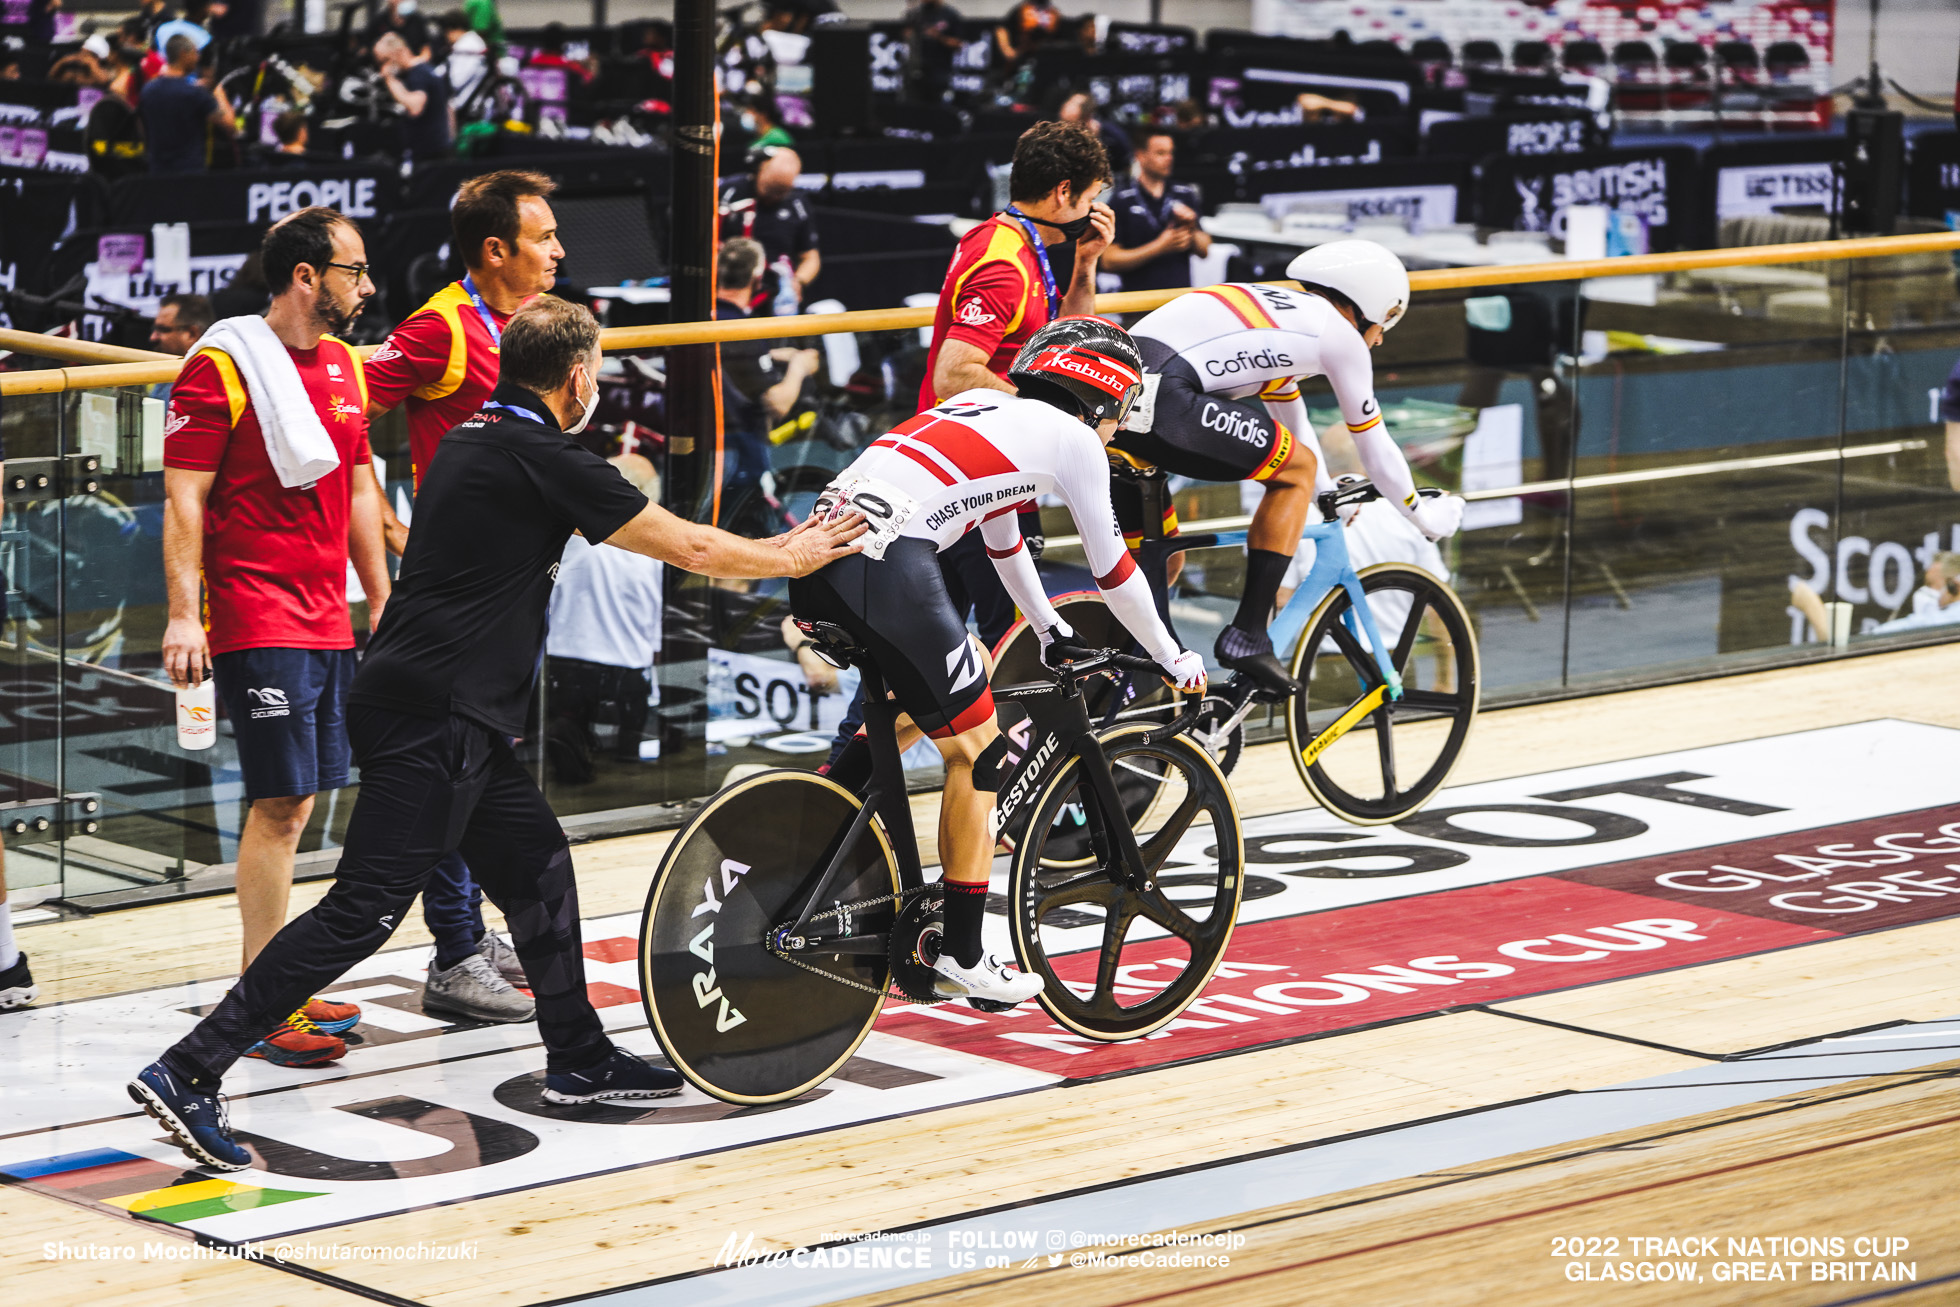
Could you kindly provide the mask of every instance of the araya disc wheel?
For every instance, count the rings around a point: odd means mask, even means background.
[[[772,933],[795,922],[862,806],[857,797],[827,779],[802,771],[772,771],[748,778],[715,796],[671,843],[652,884],[642,922],[640,958],[643,1001],[656,1038],[676,1070],[704,1092],[728,1102],[760,1105],[794,1098],[826,1079],[849,1058],[868,1033],[881,1008],[891,966],[886,954],[795,952],[795,963],[769,946]],[[881,827],[874,820],[851,846],[845,862],[804,933],[814,939],[890,932],[899,884],[897,865]]]

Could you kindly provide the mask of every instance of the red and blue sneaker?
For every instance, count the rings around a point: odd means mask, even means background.
[[[361,1018],[361,1010],[356,1004],[336,1002],[316,995],[307,1001],[299,1011],[323,1033],[330,1035],[339,1035],[357,1025]]]
[[[244,1055],[292,1068],[308,1068],[326,1065],[345,1055],[347,1045],[339,1036],[326,1034],[301,1010],[296,1011],[273,1031],[246,1051]]]

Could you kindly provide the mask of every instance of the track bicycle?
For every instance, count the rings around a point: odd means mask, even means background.
[[[1322,520],[1302,533],[1314,547],[1313,566],[1268,628],[1274,647],[1302,688],[1291,696],[1275,697],[1237,673],[1212,686],[1192,734],[1230,774],[1243,750],[1244,723],[1258,705],[1282,705],[1291,757],[1304,784],[1320,805],[1349,823],[1366,825],[1396,822],[1415,812],[1442,787],[1461,754],[1480,701],[1479,656],[1467,610],[1449,586],[1416,565],[1394,562],[1354,569],[1338,512],[1382,497],[1370,481],[1355,479],[1318,496]],[[1167,626],[1175,633],[1169,602],[1168,561],[1177,552],[1244,544],[1246,531],[1165,537],[1161,528],[1168,492],[1162,472],[1117,468],[1117,474],[1134,476],[1142,493],[1145,539],[1136,552]],[[1162,720],[1169,709],[1149,679],[1132,677],[1109,686],[1090,709],[1101,723]],[[1124,645],[1127,637],[1097,593],[1058,597],[1055,607],[1086,643]],[[996,652],[997,675],[1010,680],[1040,659],[1037,635],[1023,623],[1010,630]]]
[[[816,622],[817,651],[835,664],[861,667],[872,775],[856,793],[810,771],[774,770],[747,778],[714,796],[669,845],[649,892],[639,938],[642,995],[652,1030],[674,1068],[704,1093],[738,1105],[782,1102],[809,1091],[843,1066],[870,1032],[889,991],[917,1005],[943,1002],[932,987],[943,920],[943,888],[924,880],[896,738],[898,713],[876,668],[840,628]],[[1098,1040],[1130,1040],[1162,1028],[1202,992],[1225,954],[1243,891],[1243,838],[1234,797],[1212,756],[1186,736],[1202,705],[1196,694],[1171,722],[1125,723],[1098,733],[1085,706],[1085,684],[1157,671],[1150,660],[1104,649],[1031,683],[994,688],[995,699],[1026,709],[1008,733],[1012,753],[996,799],[1000,816],[1023,831],[1009,867],[1008,915],[1017,962],[1046,983],[1039,1004],[1065,1029]],[[1192,840],[1217,847],[1214,857],[1174,856]]]

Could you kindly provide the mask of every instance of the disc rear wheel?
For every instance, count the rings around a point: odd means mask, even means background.
[[[713,798],[670,845],[653,882],[642,921],[640,959],[643,1000],[653,1032],[676,1070],[704,1092],[728,1102],[759,1105],[794,1098],[825,1080],[849,1058],[868,1033],[882,1006],[891,966],[886,953],[797,951],[795,963],[769,946],[772,933],[795,922],[862,806],[857,798],[834,783],[805,771],[775,771],[748,778]],[[897,862],[875,820],[856,838],[823,900],[803,933],[811,939],[889,934],[899,885]]]

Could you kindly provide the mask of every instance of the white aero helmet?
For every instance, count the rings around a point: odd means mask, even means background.
[[[1310,289],[1331,290],[1351,304],[1361,319],[1356,325],[1362,332],[1375,323],[1388,331],[1407,311],[1411,292],[1407,271],[1398,257],[1380,244],[1368,240],[1349,239],[1325,243],[1301,253],[1288,266],[1286,275]]]

